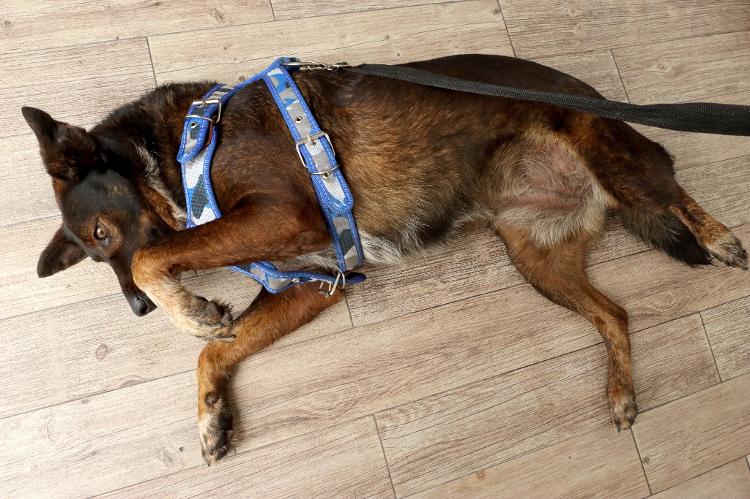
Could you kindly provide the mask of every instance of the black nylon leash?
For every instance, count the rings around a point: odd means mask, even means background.
[[[674,130],[729,135],[750,136],[750,106],[700,102],[692,103],[639,105],[604,99],[540,91],[514,87],[510,87],[456,78],[410,67],[375,64],[363,64],[356,66],[337,66],[346,70],[361,74],[396,79],[416,84],[461,92],[547,103],[569,109],[593,114],[601,117]]]

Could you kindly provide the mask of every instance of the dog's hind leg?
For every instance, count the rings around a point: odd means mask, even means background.
[[[676,215],[695,237],[700,245],[715,258],[728,266],[748,269],[748,262],[747,253],[738,238],[725,226],[719,222],[710,215],[680,187],[679,201],[670,207],[670,211]]]
[[[179,231],[168,235],[154,244],[140,249],[136,252],[132,266],[134,280],[138,287],[145,292],[154,303],[163,308],[177,327],[198,337],[213,338],[224,338],[233,336],[231,314],[225,306],[190,293],[179,281],[180,273],[187,270],[208,269],[241,264],[260,260],[289,259],[326,248],[330,243],[330,237],[321,216],[308,215],[317,213],[302,206],[255,205],[248,203],[243,208],[230,212],[221,218],[189,230]]]
[[[205,346],[199,357],[197,373],[198,383],[198,412],[200,437],[203,457],[209,465],[226,455],[232,427],[232,418],[226,395],[227,384],[234,367],[242,360],[269,345],[275,340],[308,322],[325,309],[341,299],[342,293],[339,289],[330,297],[319,293],[314,282],[291,288],[281,294],[271,294],[263,290],[246,311],[236,319],[234,326],[235,338],[232,342],[212,342]]]
[[[704,211],[684,190],[676,181],[672,158],[662,146],[646,138],[624,123],[596,118],[582,121],[571,141],[599,183],[616,201],[626,227],[645,240],[677,259],[691,265],[708,264],[712,257],[730,266],[747,268],[747,255],[740,242],[727,228]]]
[[[638,411],[636,403],[631,370],[631,355],[628,331],[628,319],[626,311],[614,303],[599,291],[589,282],[584,269],[586,251],[592,239],[590,234],[581,232],[549,245],[539,244],[529,231],[507,224],[496,225],[497,232],[506,243],[510,257],[517,268],[538,291],[553,302],[580,314],[596,326],[604,341],[609,361],[607,394],[617,430],[629,428],[633,424]]]

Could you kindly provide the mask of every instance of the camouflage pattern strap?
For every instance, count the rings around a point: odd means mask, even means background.
[[[295,142],[302,165],[308,170],[323,213],[327,221],[340,272],[345,272],[364,264],[364,255],[353,215],[353,198],[336,160],[334,149],[327,134],[321,130],[289,72],[286,65],[293,69],[300,67],[298,59],[286,58],[283,63],[265,73],[264,79]]]
[[[237,91],[253,82],[266,78],[268,73],[291,59],[280,58],[264,71],[233,87],[217,84],[200,100],[193,102],[185,119],[177,160],[181,163],[183,186],[186,198],[187,229],[221,218],[221,213],[213,192],[210,175],[211,161],[217,145],[222,108]],[[271,293],[278,293],[294,285],[312,281],[320,283],[322,290],[331,295],[337,287],[363,281],[364,275],[357,273],[346,273],[351,267],[344,267],[335,275],[304,271],[280,271],[272,262],[260,261],[232,268],[254,279]],[[332,231],[337,257],[341,251],[342,244],[336,243],[347,230],[356,230],[351,212],[351,195],[342,176],[341,190],[333,192],[337,200],[341,200],[333,211],[325,209],[332,200],[320,201],[329,226],[337,227],[336,232]],[[345,241],[344,248],[349,248],[356,245]],[[356,244],[359,249],[358,235],[354,235]],[[349,214],[340,211],[348,206]],[[329,213],[336,213],[332,219]],[[321,193],[316,185],[316,193]]]

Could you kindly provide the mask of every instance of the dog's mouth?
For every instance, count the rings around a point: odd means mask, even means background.
[[[143,293],[138,293],[134,295],[127,298],[127,300],[133,312],[136,316],[144,316],[152,311],[158,307]]]

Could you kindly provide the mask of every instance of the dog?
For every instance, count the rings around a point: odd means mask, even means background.
[[[607,395],[617,431],[631,427],[638,412],[632,376],[627,313],[589,283],[584,267],[587,251],[602,233],[608,211],[619,212],[626,227],[654,247],[693,267],[715,261],[747,270],[747,254],[739,240],[692,199],[675,180],[672,158],[664,148],[623,123],[545,104],[459,93],[343,71],[295,72],[295,80],[321,126],[329,135],[355,200],[354,212],[368,264],[394,264],[404,255],[451,236],[465,221],[484,219],[505,244],[511,260],[531,285],[553,302],[581,314],[599,330],[608,353]],[[330,237],[307,171],[302,167],[288,131],[266,86],[260,81],[239,91],[222,111],[220,143],[214,156],[211,177],[223,218],[185,231],[186,214],[180,167],[176,160],[186,110],[213,86],[213,82],[177,83],[162,86],[113,112],[89,131],[57,121],[40,109],[22,108],[24,117],[36,135],[64,221],[38,260],[39,277],[53,275],[87,257],[110,264],[134,313],[141,316],[160,306],[179,329],[209,340],[198,361],[198,423],[203,456],[209,465],[226,455],[233,422],[226,393],[230,373],[239,362],[306,323],[342,298],[341,288],[326,297],[311,282],[274,295],[263,289],[248,308],[234,318],[226,305],[191,294],[179,282],[180,273],[266,260],[286,262],[293,268],[335,268]],[[573,77],[533,62],[502,56],[462,55],[406,64],[445,75],[503,85],[601,98],[596,89]]]

